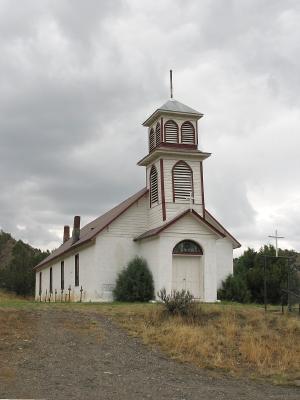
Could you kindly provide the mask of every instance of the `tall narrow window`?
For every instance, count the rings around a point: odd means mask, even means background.
[[[152,127],[149,134],[149,151],[151,152],[155,147],[155,135],[154,130]]]
[[[158,176],[157,171],[155,166],[152,166],[150,173],[150,204],[151,206],[158,203]]]
[[[50,273],[49,286],[49,290],[51,294],[53,291],[53,278],[52,267],[50,267]]]
[[[155,132],[156,142],[156,146],[158,146],[160,144],[161,140],[161,130],[160,123],[157,123],[156,126]]]
[[[61,290],[64,290],[64,261],[61,261]]]
[[[186,202],[190,202],[193,198],[193,176],[192,171],[190,167],[187,163],[183,161],[179,161],[174,165],[172,173],[173,187],[173,201]]]
[[[39,295],[43,294],[42,293],[42,272],[39,272]]]
[[[183,123],[181,127],[181,143],[186,144],[195,144],[195,131],[194,127],[192,123],[188,121],[187,121]]]
[[[165,137],[165,142],[170,143],[177,143],[179,142],[179,138],[178,127],[177,123],[172,120],[170,120],[166,122],[164,127]]]
[[[75,257],[75,286],[79,286],[79,254],[76,254]]]

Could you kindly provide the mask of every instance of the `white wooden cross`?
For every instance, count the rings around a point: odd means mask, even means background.
[[[285,237],[278,236],[277,230],[275,230],[275,235],[270,235],[267,237],[274,238],[275,238],[275,243],[276,257],[278,257],[278,239],[284,238]]]

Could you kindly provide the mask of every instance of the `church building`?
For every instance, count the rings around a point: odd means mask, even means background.
[[[217,290],[221,283],[233,270],[233,249],[240,247],[240,243],[228,232],[206,208],[203,173],[203,163],[211,154],[198,149],[198,123],[203,114],[171,98],[149,116],[143,124],[147,131],[149,150],[148,154],[139,161],[138,166],[146,168],[146,186],[112,209],[81,228],[79,216],[75,216],[71,237],[69,225],[64,227],[63,243],[44,260],[35,267],[36,277],[36,300],[44,300],[57,301],[68,298],[72,301],[111,301],[117,275],[135,255],[146,259],[153,276],[156,292],[165,287],[168,293],[175,289],[189,290],[195,298],[205,302],[214,302],[217,298]]]

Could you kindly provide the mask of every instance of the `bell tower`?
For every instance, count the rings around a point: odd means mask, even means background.
[[[148,154],[138,162],[138,166],[146,166],[146,184],[149,191],[149,225],[150,229],[157,227],[180,214],[188,208],[192,208],[205,219],[205,207],[203,173],[203,161],[212,154],[198,150],[198,121],[203,117],[201,113],[173,99],[172,80],[171,78],[171,98],[149,116],[143,124],[148,130]]]

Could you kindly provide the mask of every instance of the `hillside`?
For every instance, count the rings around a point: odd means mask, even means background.
[[[29,245],[20,240],[16,240],[8,233],[0,231],[0,288],[15,292],[22,295],[29,295],[33,293],[34,287],[34,276],[33,267],[46,257],[49,253],[49,251],[44,252]]]

